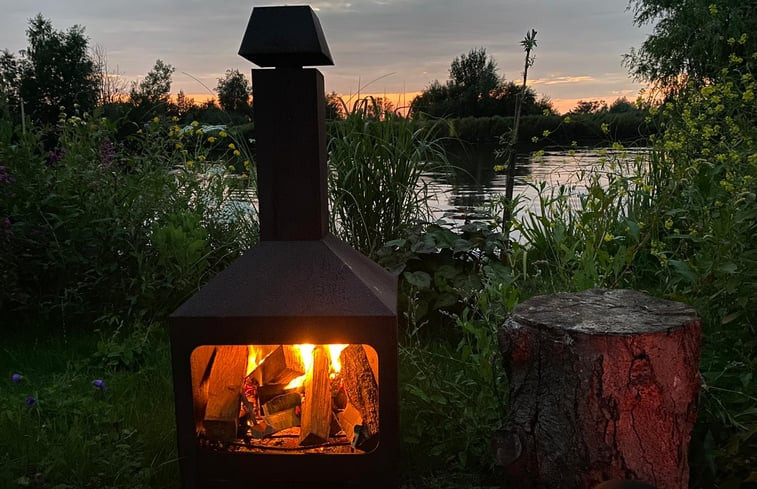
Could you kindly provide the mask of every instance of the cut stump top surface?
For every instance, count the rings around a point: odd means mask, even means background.
[[[699,320],[699,316],[694,309],[682,303],[652,297],[641,292],[625,289],[593,289],[576,293],[561,293],[534,297],[516,306],[509,320],[523,325],[589,334],[606,335],[621,335],[645,333],[656,333],[680,327]]]

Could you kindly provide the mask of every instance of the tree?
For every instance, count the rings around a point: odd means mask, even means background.
[[[748,56],[757,51],[757,18],[754,1],[734,0],[720,0],[716,3],[711,0],[631,0],[629,7],[634,13],[634,23],[640,27],[655,23],[652,34],[644,41],[639,49],[633,49],[624,58],[624,62],[636,79],[656,84],[665,91],[673,91],[683,86],[689,81],[699,85],[715,78],[723,68],[729,67],[729,55]]]
[[[157,59],[153,68],[145,77],[142,81],[132,83],[129,97],[132,104],[139,107],[155,108],[160,105],[167,105],[169,100],[171,84],[171,77],[175,70],[173,66],[164,62],[160,59]]]
[[[499,85],[500,79],[497,73],[497,69],[496,64],[493,58],[487,56],[485,48],[474,48],[467,53],[455,58],[452,62],[449,71],[450,79],[452,86],[460,88],[469,95],[477,99],[489,96],[492,91]]]
[[[43,123],[52,123],[57,120],[62,106],[67,113],[73,113],[77,108],[81,111],[91,111],[97,103],[98,84],[96,67],[88,51],[88,39],[84,34],[84,28],[77,25],[72,26],[65,32],[55,30],[49,20],[39,14],[30,20],[27,30],[28,47],[20,51],[18,58],[6,50],[0,57],[0,89],[9,100],[11,106],[18,108],[23,104],[27,114],[33,119]]]
[[[522,96],[522,114],[537,114],[542,112],[532,89],[519,87],[513,82],[507,82],[497,74],[496,63],[493,58],[487,56],[484,48],[476,48],[454,59],[451,64],[449,72],[450,78],[444,85],[435,79],[411,104],[410,110],[415,118],[425,114],[435,117],[447,116],[456,117],[465,117],[470,116],[479,117],[514,114],[517,96]]]
[[[234,112],[249,113],[250,109],[250,103],[251,85],[245,76],[236,69],[232,70],[226,70],[225,77],[218,79],[218,84],[216,90],[218,94],[218,100],[222,108],[229,112]]]
[[[179,117],[184,117],[189,113],[194,110],[195,111],[199,109],[193,98],[186,96],[183,90],[180,90],[178,94],[177,94],[175,106]]]
[[[613,114],[633,112],[638,109],[625,97],[621,97],[623,98],[618,98],[614,101],[613,101],[609,107],[608,112]]]
[[[343,101],[336,92],[332,92],[325,95],[326,109],[326,120],[337,120],[344,119],[346,112]]]
[[[96,68],[96,75],[98,82],[98,100],[101,105],[117,103],[122,102],[127,92],[128,84],[117,66],[113,69],[109,64],[105,50],[99,45],[95,45],[91,51],[91,56]]]
[[[577,104],[569,113],[572,114],[590,114],[607,111],[607,103],[603,100],[588,100],[590,101],[579,100]]]

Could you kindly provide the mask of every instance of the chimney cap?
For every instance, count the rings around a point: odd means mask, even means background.
[[[320,23],[315,13],[309,5],[302,6],[274,6],[253,8],[238,54],[261,67],[294,67],[328,65],[334,64]]]

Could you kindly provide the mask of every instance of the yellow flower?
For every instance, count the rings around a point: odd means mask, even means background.
[[[235,166],[233,165],[229,165],[228,167],[229,171],[234,172],[235,170]]]
[[[179,118],[175,116],[173,116],[171,120],[173,121],[171,122],[178,122]]]
[[[197,121],[192,121],[191,125],[194,127],[198,127],[199,126],[199,122]]]
[[[248,171],[250,170],[251,166],[251,164],[249,160],[245,160],[243,164],[245,169]]]
[[[179,149],[183,148],[183,144],[179,142],[175,144],[175,149]]]
[[[614,237],[611,233],[607,233],[606,235],[605,233],[604,240],[605,242],[609,242],[613,240],[614,238]]]
[[[215,137],[211,136],[208,138],[208,142],[211,143],[215,143],[216,139]]]
[[[227,137],[229,135],[224,131],[220,131],[219,134],[220,137],[223,138]]]
[[[229,149],[234,150],[236,149],[236,147],[234,143],[230,143],[228,146]]]
[[[159,117],[155,116],[153,119],[154,124],[155,123],[158,123],[159,121]]]
[[[242,153],[238,150],[234,150],[233,155],[236,156],[240,156],[241,154]]]
[[[190,160],[186,162],[186,166],[191,168],[194,164],[194,161],[192,160]]]
[[[204,155],[200,155],[197,157],[198,161],[202,161],[201,162],[206,160],[206,157]]]
[[[137,134],[142,134],[143,132],[142,128],[141,130],[140,128],[137,132]]]
[[[201,135],[203,134],[203,130],[202,129],[198,129],[195,131],[195,135]]]

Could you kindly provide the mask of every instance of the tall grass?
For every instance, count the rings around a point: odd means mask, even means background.
[[[438,125],[420,129],[416,128],[407,119],[388,113],[381,119],[369,117],[364,110],[355,110],[343,120],[332,124],[329,145],[329,173],[331,214],[332,218],[331,228],[334,233],[367,255],[373,256],[384,243],[398,236],[402,229],[419,220],[426,220],[430,213],[428,203],[428,187],[421,177],[424,171],[448,165],[441,139],[437,135]]]

